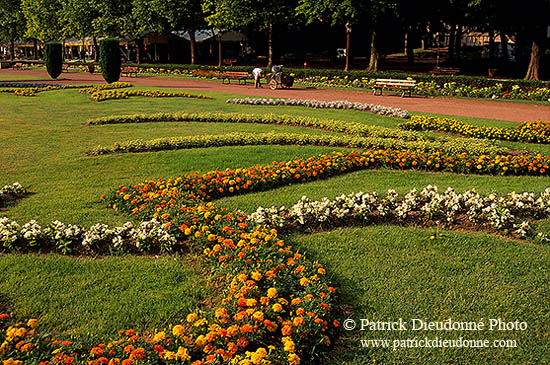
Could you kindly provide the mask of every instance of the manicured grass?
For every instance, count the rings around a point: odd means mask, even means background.
[[[0,70],[0,82],[5,81],[15,82],[18,81],[46,81],[51,79],[44,77],[39,77],[31,75],[25,74],[25,72],[21,72],[20,74],[14,74],[10,73],[10,74],[5,73]]]
[[[341,314],[341,319],[352,318],[358,322],[363,318],[372,321],[396,321],[400,318],[408,322],[416,318],[428,321],[442,321],[450,318],[454,321],[483,321],[488,324],[491,318],[500,318],[506,321],[525,321],[529,327],[524,331],[357,331],[344,331],[333,353],[333,364],[389,363],[393,364],[462,363],[518,363],[527,364],[544,363],[550,356],[546,336],[550,315],[547,309],[547,280],[550,261],[549,248],[477,234],[468,234],[445,231],[435,240],[428,239],[435,230],[381,226],[376,227],[339,229],[335,231],[292,237],[296,246],[324,263],[336,282],[340,284],[342,309],[350,312]],[[409,348],[403,349],[362,348],[359,340],[376,339],[394,340],[416,338],[464,339],[517,340],[518,348],[452,349]]]
[[[240,124],[160,123],[93,126],[83,126],[85,120],[106,115],[181,111],[200,112],[282,113],[344,120],[395,128],[399,119],[348,110],[321,110],[296,107],[249,106],[226,104],[225,100],[236,95],[210,93],[214,101],[177,98],[154,99],[137,97],[96,103],[73,90],[43,92],[32,99],[0,93],[2,137],[0,141],[0,185],[18,181],[30,189],[32,194],[0,214],[23,223],[34,218],[44,225],[55,219],[87,226],[97,223],[121,224],[129,218],[106,208],[98,197],[120,185],[199,171],[244,167],[309,156],[339,149],[304,146],[246,146],[87,157],[82,153],[92,147],[131,139],[233,132],[284,132],[326,134],[326,131],[279,126]],[[472,320],[497,316],[528,321],[530,328],[538,331],[517,335],[522,347],[518,350],[447,351],[401,350],[395,352],[361,349],[353,337],[345,337],[334,356],[355,363],[389,362],[438,363],[445,361],[476,363],[494,361],[501,363],[516,359],[521,363],[543,359],[543,324],[548,322],[543,295],[545,277],[543,268],[548,266],[548,249],[528,242],[516,242],[489,235],[445,232],[443,238],[431,242],[427,238],[434,230],[382,226],[346,229],[292,238],[301,249],[328,266],[335,283],[343,288],[343,303],[348,303],[358,318],[456,318]],[[83,334],[93,331],[104,337],[118,329],[132,327],[149,330],[175,322],[211,294],[200,271],[184,258],[164,257],[159,259],[146,257],[67,258],[54,255],[0,255],[0,303],[19,317],[39,317],[48,330],[61,334]],[[432,184],[443,190],[450,186],[459,191],[474,188],[481,192],[541,191],[550,185],[550,179],[533,177],[497,177],[411,171],[365,170],[325,180],[223,199],[218,205],[250,212],[261,206],[294,204],[303,194],[315,200],[351,192],[396,190],[400,193]],[[512,148],[539,150],[550,154],[547,146],[508,143]],[[396,333],[363,333],[361,338],[388,338]],[[498,125],[509,125],[500,121],[478,121]],[[541,225],[550,232],[550,219]],[[470,123],[474,119],[456,118]]]
[[[206,298],[212,295],[212,290],[205,284],[206,278],[200,270],[190,265],[190,258],[171,256],[162,257],[118,256],[97,258],[87,257],[78,258],[53,255],[25,254],[27,255],[0,255],[0,312],[10,311],[17,318],[38,318],[43,331],[50,331],[61,338],[72,336],[83,336],[91,332],[102,338],[116,335],[117,330],[133,328],[141,331],[150,330],[171,323],[181,323],[185,315],[196,308]]]

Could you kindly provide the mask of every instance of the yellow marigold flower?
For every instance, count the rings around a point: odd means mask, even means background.
[[[32,328],[36,328],[38,327],[38,323],[37,319],[29,319],[27,323],[27,326]]]
[[[264,316],[263,312],[259,311],[257,311],[253,314],[252,318],[256,321],[263,321],[264,317]]]
[[[255,352],[251,354],[251,359],[254,365],[255,364],[261,364],[263,359],[267,356],[267,350],[266,352],[265,348],[258,348]]]
[[[23,363],[24,362],[17,360],[12,359],[14,358],[9,358],[8,360],[4,360],[3,363],[3,365],[22,365]]]
[[[250,298],[252,299],[247,299],[246,303],[248,307],[253,307],[257,305],[257,303],[256,299]]]
[[[204,335],[200,335],[195,341],[195,344],[199,346],[203,346],[205,345],[207,341]]]
[[[291,354],[289,354],[288,359],[289,365],[298,365],[300,364],[300,360],[299,356],[293,353]]]
[[[258,272],[257,271],[253,273],[252,274],[251,276],[253,280],[259,281],[262,277],[262,275]]]
[[[300,279],[300,283],[303,287],[304,286],[310,281],[306,278],[304,277]]]
[[[284,337],[283,336],[282,341],[284,345],[284,351],[291,353],[293,353],[295,350],[295,344],[290,337]]]
[[[278,312],[282,310],[282,306],[278,303],[275,303],[272,307],[272,309],[276,312]]]
[[[191,313],[187,315],[187,322],[193,322],[197,320],[198,319],[198,315],[195,313]]]
[[[178,337],[182,336],[185,332],[185,330],[183,326],[181,325],[177,325],[173,327],[172,331],[173,335]]]
[[[154,335],[153,342],[156,343],[162,341],[166,339],[166,335],[165,332],[160,332]]]
[[[188,351],[187,349],[183,347],[179,347],[178,349],[177,356],[181,361],[186,361],[190,359],[190,354],[189,356]]]
[[[270,298],[275,298],[277,295],[277,290],[274,288],[269,288],[267,291],[267,296]]]

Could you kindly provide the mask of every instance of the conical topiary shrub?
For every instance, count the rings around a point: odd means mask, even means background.
[[[120,77],[121,67],[121,55],[119,45],[119,41],[116,39],[104,39],[100,41],[100,54],[99,60],[102,72],[104,78],[107,83],[112,83],[118,81]]]
[[[54,79],[58,77],[62,72],[62,61],[63,63],[62,54],[62,47],[61,43],[57,42],[49,42],[45,44],[45,50],[44,55],[46,67],[48,74]]]

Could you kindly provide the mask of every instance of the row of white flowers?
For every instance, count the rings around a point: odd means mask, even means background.
[[[11,184],[5,185],[0,188],[0,207],[1,207],[10,201],[18,199],[24,196],[27,192],[26,188],[20,184],[20,183],[16,182]]]
[[[86,230],[78,225],[66,224],[56,220],[45,227],[41,227],[34,219],[22,225],[5,217],[1,217],[0,222],[0,251],[12,252],[33,249],[53,249],[64,254],[68,254],[72,252],[91,251],[97,252],[112,251],[124,251],[131,248],[144,252],[171,252],[178,241],[159,220],[154,219],[143,222],[136,227],[129,221],[122,226],[110,228],[104,224],[95,224]]]
[[[413,189],[401,198],[394,190],[388,190],[384,196],[380,197],[375,193],[354,193],[343,195],[331,200],[326,197],[319,201],[312,201],[305,196],[290,208],[283,207],[259,208],[249,217],[252,221],[285,230],[304,230],[324,228],[353,224],[396,223],[406,224],[415,223],[454,225],[466,224],[481,228],[491,228],[501,234],[519,238],[531,237],[540,242],[550,242],[550,235],[541,232],[537,234],[526,218],[539,219],[550,216],[550,188],[539,194],[526,192],[501,195],[493,193],[486,196],[481,195],[474,190],[458,193],[450,187],[443,193],[435,186],[430,185],[419,191]]]
[[[327,109],[350,109],[369,112],[377,114],[406,119],[410,118],[409,112],[403,109],[372,104],[346,101],[341,100],[337,101],[325,101],[306,99],[265,98],[233,98],[226,101],[227,103],[234,104],[259,105],[271,105],[294,106],[303,106],[312,108]]]

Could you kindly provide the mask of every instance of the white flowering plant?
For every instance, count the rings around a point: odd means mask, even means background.
[[[491,230],[500,234],[517,238],[531,238],[539,242],[548,242],[550,238],[546,233],[537,233],[529,220],[546,218],[550,216],[550,188],[539,194],[526,192],[522,193],[513,192],[505,195],[491,194],[483,196],[472,189],[458,194],[452,187],[441,193],[436,186],[429,185],[420,191],[413,189],[401,198],[394,190],[388,190],[384,196],[380,197],[375,193],[354,193],[339,196],[332,200],[325,198],[319,201],[312,201],[305,196],[289,208],[283,207],[259,208],[248,218],[255,223],[273,227],[283,231],[307,231],[315,229],[322,229],[353,224],[368,224],[381,223],[437,225],[452,227],[462,226],[468,228],[472,227]]]

